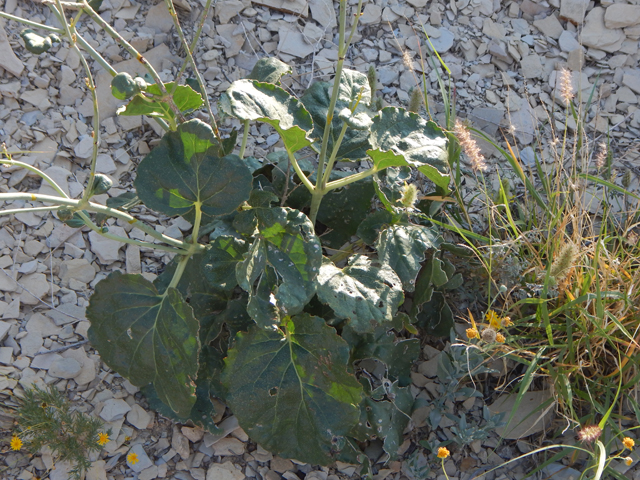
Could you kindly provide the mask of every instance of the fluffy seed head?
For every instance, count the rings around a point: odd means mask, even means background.
[[[568,242],[560,250],[556,258],[552,264],[550,272],[550,277],[554,282],[559,283],[566,278],[570,270],[576,262],[580,253],[579,249],[574,243]]]
[[[598,146],[598,152],[595,157],[594,162],[597,168],[600,169],[604,167],[606,163],[608,152],[607,143],[601,142]]]
[[[601,428],[596,425],[589,425],[591,426],[586,426],[579,431],[578,435],[579,439],[584,442],[592,442],[598,439],[602,433]]]
[[[571,72],[564,67],[560,72],[559,84],[560,96],[564,101],[566,105],[569,105],[574,95],[572,81]]]
[[[482,340],[487,343],[492,343],[496,342],[497,338],[497,331],[490,327],[486,328],[482,331],[481,336]]]
[[[472,138],[470,133],[466,126],[465,126],[458,120],[456,120],[454,132],[463,150],[469,158],[472,167],[474,171],[485,171],[487,168],[484,157],[481,153],[476,141]]]
[[[422,104],[422,93],[419,88],[415,87],[411,92],[411,97],[410,95],[408,110],[414,113],[418,113]]]
[[[409,184],[405,183],[405,185],[401,189],[402,197],[400,201],[404,207],[409,208],[413,208],[418,199],[418,190],[415,184]]]

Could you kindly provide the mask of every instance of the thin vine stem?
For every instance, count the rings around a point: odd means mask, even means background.
[[[192,50],[195,46],[191,47],[186,40],[183,29],[182,29],[172,0],[164,0],[168,8],[184,50],[186,51],[187,59],[191,64],[195,75],[201,90],[204,102],[210,117],[211,125],[218,140],[220,137],[218,129],[208,97],[206,90],[206,86],[200,73],[192,54]],[[178,78],[177,78],[172,93],[172,95],[178,84]],[[208,7],[210,8],[211,0],[207,0]]]
[[[63,29],[56,28],[54,27],[41,24],[19,17],[0,11],[0,16],[9,20],[15,21],[36,28],[45,30],[59,35],[63,35],[65,33]]]

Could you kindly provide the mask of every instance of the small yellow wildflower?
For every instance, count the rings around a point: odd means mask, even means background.
[[[496,341],[499,343],[504,343],[506,339],[504,335],[501,333],[497,333],[496,337]]]
[[[14,435],[11,439],[10,443],[11,449],[15,451],[19,451],[22,447],[23,443],[21,439],[18,437]]]
[[[129,442],[131,440],[131,436],[126,435],[124,440],[125,442]]]
[[[132,465],[135,465],[139,460],[137,454],[133,452],[132,452],[127,455],[127,462]]]
[[[501,321],[502,327],[507,328],[513,325],[513,323],[510,317],[506,316],[501,319]]]
[[[466,331],[467,338],[470,339],[479,338],[479,333],[477,329],[473,328],[468,328]]]
[[[443,459],[444,459],[450,456],[450,452],[447,448],[443,447],[439,447],[441,448],[438,448],[437,457]]]
[[[103,446],[109,441],[109,435],[106,433],[102,433],[102,432],[98,434],[99,439],[97,440],[98,445]]]
[[[491,327],[495,329],[499,329],[501,325],[500,320],[498,316],[495,311],[491,310],[489,310],[486,314],[486,319]]]
[[[629,466],[633,463],[633,459],[630,457],[626,457],[624,460],[624,461],[627,466]]]
[[[630,450],[632,450],[635,445],[635,441],[632,438],[628,437],[624,437],[622,441],[624,447]]]

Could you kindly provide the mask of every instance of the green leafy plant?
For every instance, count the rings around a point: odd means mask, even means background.
[[[54,388],[41,389],[37,386],[25,390],[24,397],[18,399],[18,406],[16,410],[17,429],[13,434],[10,444],[13,450],[25,449],[35,453],[44,447],[50,448],[53,456],[59,461],[66,461],[72,463],[73,467],[70,473],[75,479],[83,478],[83,474],[91,465],[89,458],[89,453],[99,451],[107,442],[111,432],[103,430],[101,421],[73,409],[70,401]]]
[[[299,99],[287,92],[279,82],[292,69],[276,59],[261,59],[247,78],[233,82],[219,100],[219,111],[240,121],[244,129],[237,155],[235,132],[223,139],[211,113],[211,125],[187,116],[202,107],[211,110],[200,75],[188,85],[162,83],[150,64],[85,2],[70,4],[57,1],[49,6],[65,27],[61,31],[77,50],[82,47],[102,64],[99,54],[86,46],[65,16],[63,6],[88,15],[148,69],[148,78],[138,79],[107,69],[113,74],[112,91],[117,98],[129,99],[118,114],[154,117],[167,132],[136,169],[135,193],[109,199],[107,207],[91,201],[91,196],[109,190],[109,182],[95,174],[96,142],[87,186],[81,199],[70,199],[45,173],[16,160],[5,150],[6,163],[30,169],[58,192],[58,196],[27,193],[0,194],[3,201],[30,200],[47,204],[30,210],[49,210],[73,227],[85,226],[106,237],[173,253],[175,258],[153,282],[141,276],[114,272],[97,285],[87,310],[90,340],[108,366],[142,389],[155,409],[180,421],[190,420],[214,432],[212,397],[225,401],[253,440],[281,456],[324,465],[336,460],[367,464],[362,447],[370,440],[381,439],[391,459],[395,457],[413,408],[409,371],[420,350],[415,324],[434,295],[459,283],[448,261],[441,259],[442,236],[417,207],[418,191],[411,180],[421,174],[433,183],[434,195],[447,196],[449,183],[448,140],[440,126],[400,107],[380,108],[366,74],[344,68],[344,57],[354,35],[362,5],[360,1],[350,33],[346,31],[347,1],[340,0],[339,58],[333,82],[316,82]],[[135,217],[138,203],[170,217],[181,216],[194,226],[185,241],[165,236]],[[251,122],[267,123],[280,135],[284,150],[260,159],[244,156]],[[157,240],[158,244],[110,234],[108,218],[123,220]],[[192,54],[202,23],[191,47],[187,44],[170,1],[166,1],[188,57],[195,70]],[[414,310],[401,311],[406,295],[422,299]],[[98,108],[91,72],[87,67],[87,85],[94,94],[95,120]],[[337,162],[352,162],[354,168],[337,171]],[[437,325],[448,336],[451,317]]]

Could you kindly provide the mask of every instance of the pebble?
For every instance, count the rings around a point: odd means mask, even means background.
[[[79,374],[81,370],[81,366],[79,362],[72,358],[61,358],[63,357],[54,360],[48,370],[49,375],[57,378],[68,379],[75,378]]]
[[[89,238],[91,246],[91,251],[96,254],[100,262],[104,265],[108,265],[120,259],[119,252],[123,245],[121,242],[107,238],[93,231],[89,232]],[[109,233],[122,237],[128,238],[126,231],[121,227],[113,226],[109,228]]]
[[[135,472],[141,472],[145,470],[153,465],[153,463],[145,451],[141,444],[136,444],[131,448],[127,454],[127,465]],[[129,461],[129,455],[133,453],[137,456],[137,462],[134,464]]]
[[[225,462],[221,464],[212,464],[207,471],[206,480],[244,480],[245,477],[241,470],[236,468],[233,463],[229,462]]]
[[[129,412],[131,408],[124,400],[120,399],[111,399],[105,401],[102,411],[100,413],[100,417],[107,422],[113,422],[124,418],[125,414]]]
[[[135,404],[131,406],[131,410],[126,414],[126,420],[132,425],[139,430],[143,430],[147,428],[153,417],[153,415],[149,412],[148,412],[139,405]]]

